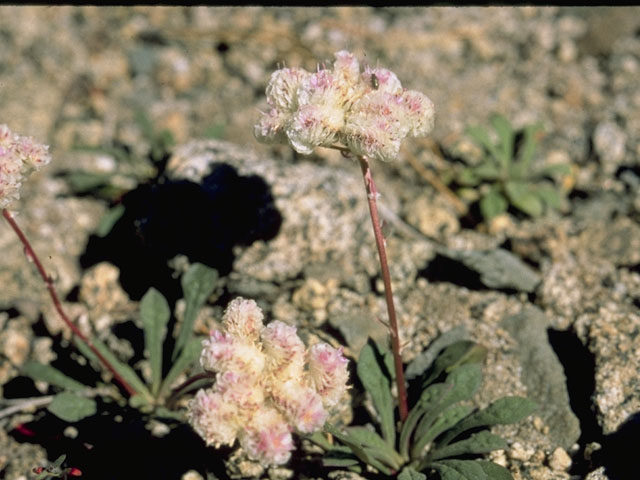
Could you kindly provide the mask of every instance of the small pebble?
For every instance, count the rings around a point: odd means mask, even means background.
[[[569,469],[572,465],[572,461],[570,457],[566,451],[562,448],[558,446],[549,457],[549,466],[555,471],[565,471]]]

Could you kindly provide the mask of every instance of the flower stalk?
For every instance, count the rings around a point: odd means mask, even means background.
[[[2,213],[4,217],[19,238],[24,247],[27,258],[33,261],[39,273],[47,288],[56,310],[64,322],[78,339],[87,345],[105,367],[111,372],[118,383],[132,396],[138,392],[121,376],[111,364],[95,347],[92,343],[69,318],[66,314],[63,308],[53,284],[52,278],[48,275],[35,251],[26,236],[13,217],[7,209],[2,209]]]
[[[378,215],[377,202],[378,193],[369,166],[369,160],[392,161],[398,157],[402,140],[407,137],[424,137],[434,128],[435,111],[433,102],[420,92],[404,88],[394,72],[384,68],[366,66],[362,72],[358,61],[351,52],[341,51],[336,53],[332,69],[323,67],[312,73],[300,68],[284,68],[273,72],[266,90],[269,109],[254,127],[254,134],[258,141],[265,143],[288,143],[300,154],[310,154],[316,146],[337,149],[346,157],[358,157],[363,175],[385,289],[385,297],[389,319],[389,331],[395,367],[400,418],[403,422],[408,416],[407,396],[404,378],[397,319],[395,311],[385,244]]]
[[[369,210],[380,263],[385,292],[385,298],[389,320],[389,331],[394,361],[395,374],[398,396],[398,404],[401,422],[405,421],[408,415],[408,408],[407,395],[404,377],[397,320],[394,303],[389,269],[386,252],[386,244],[381,227],[377,207],[377,201],[378,193],[367,158],[363,156],[358,157],[367,194]]]

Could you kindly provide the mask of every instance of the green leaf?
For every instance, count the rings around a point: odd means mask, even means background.
[[[445,444],[463,432],[474,428],[504,424],[516,423],[530,415],[537,407],[534,402],[526,398],[513,396],[501,398],[495,401],[486,408],[473,413],[460,422],[446,434],[446,436],[437,443],[441,444]]]
[[[65,179],[74,193],[78,193],[80,194],[89,192],[97,188],[109,184],[109,177],[104,174],[99,174],[80,171],[72,171],[65,174]]]
[[[549,208],[553,209],[557,209],[561,208],[563,200],[563,196],[558,189],[557,189],[552,185],[547,183],[535,187],[535,192],[538,196]]]
[[[153,413],[155,417],[170,419],[185,422],[186,418],[185,411],[179,411],[169,410],[168,408],[160,406],[155,409]]]
[[[323,457],[322,462],[324,467],[342,468],[346,468],[359,465],[360,463],[356,458],[352,457],[341,457],[332,455]]]
[[[414,360],[410,362],[405,371],[405,379],[410,380],[424,374],[436,358],[439,353],[449,346],[468,337],[465,327],[461,325],[445,332],[435,339],[429,346],[429,347],[419,354]],[[426,386],[424,381],[423,386]]]
[[[431,442],[443,432],[451,428],[457,423],[471,413],[473,409],[470,405],[457,404],[450,407],[437,417],[433,424],[423,432],[417,432],[421,435],[416,435],[416,439],[413,444],[411,455],[412,458],[418,458],[427,444]]]
[[[507,200],[504,197],[497,189],[492,189],[482,197],[479,204],[481,213],[483,217],[487,221],[503,213],[507,210],[508,204]]]
[[[442,480],[493,480],[484,470],[482,466],[477,461],[471,460],[444,460],[439,462],[435,462],[428,465],[438,471]]]
[[[374,431],[363,426],[355,426],[346,428],[346,432],[349,437],[359,442],[362,446],[366,448],[369,454],[395,470],[399,468],[403,461],[399,454],[392,448]]]
[[[469,136],[487,152],[494,158],[497,160],[499,159],[499,152],[491,140],[487,131],[483,127],[479,126],[471,126],[466,129],[467,136]]]
[[[512,165],[511,172],[512,178],[523,179],[529,171],[537,145],[537,134],[542,129],[542,125],[538,124],[533,124],[525,127],[523,131],[523,138],[522,143],[519,149],[518,160]]]
[[[479,363],[483,362],[486,355],[486,348],[470,340],[459,340],[448,345],[440,352],[434,362],[428,377],[422,383],[423,388],[439,377],[444,372],[449,373],[459,366],[468,363]]]
[[[58,476],[59,478],[62,464],[63,464],[66,458],[66,454],[62,454],[48,467],[35,477],[36,480],[46,480],[53,477]]]
[[[478,191],[474,188],[460,188],[455,191],[456,195],[460,197],[461,199],[470,203],[475,202],[479,197]]]
[[[153,397],[146,386],[131,367],[117,359],[115,356],[107,346],[97,338],[94,337],[90,340],[96,349],[112,366],[123,379],[140,395],[149,403],[152,403]],[[88,347],[82,347],[81,351],[89,350]],[[97,360],[97,357],[91,352],[92,357]]]
[[[437,449],[429,454],[432,460],[468,454],[479,454],[488,453],[492,451],[507,448],[507,443],[500,436],[493,434],[488,431],[481,431],[470,436],[470,437]]]
[[[394,416],[393,401],[390,390],[390,383],[388,378],[384,374],[378,362],[373,346],[369,343],[362,348],[357,365],[357,373],[363,385],[372,398],[373,405],[379,416],[382,435],[389,446],[394,447],[396,434],[394,422]]]
[[[181,351],[193,335],[193,326],[199,311],[213,291],[215,287],[218,277],[217,271],[205,265],[198,263],[194,263],[182,277],[181,282],[186,305],[182,324],[173,354],[172,359],[175,360]]]
[[[440,414],[450,406],[461,401],[470,399],[478,389],[482,381],[481,365],[476,363],[470,363],[458,367],[449,374],[445,383],[452,386],[439,401],[437,407],[432,409],[426,413],[419,423],[416,430],[416,437],[421,438],[427,430],[437,419]]]
[[[166,333],[166,326],[170,317],[170,310],[167,301],[159,291],[154,288],[150,288],[142,298],[140,305],[140,315],[144,329],[145,341],[145,349],[150,362],[152,377],[152,391],[154,395],[158,393],[162,377],[162,349],[164,340]]]
[[[59,469],[62,465],[64,462],[66,458],[66,454],[61,454],[51,465],[51,467],[55,469]]]
[[[526,183],[513,181],[515,182],[507,182],[505,185],[505,191],[512,205],[514,206],[523,212],[533,217],[540,216],[543,212],[544,208],[541,200]]]
[[[139,394],[135,394],[128,399],[128,405],[139,410],[150,405],[149,400],[145,397]]]
[[[125,208],[123,204],[119,204],[109,210],[101,219],[100,223],[96,229],[95,234],[99,237],[103,238],[108,235],[117,221],[121,218],[125,211]]]
[[[473,169],[474,174],[478,177],[483,180],[497,180],[500,176],[500,172],[496,165],[491,162],[487,161],[479,165]]]
[[[505,468],[495,463],[489,461],[481,460],[476,460],[483,470],[488,476],[490,480],[513,480],[511,473]]]
[[[408,456],[410,438],[420,418],[437,408],[440,400],[452,386],[444,383],[439,383],[431,385],[423,391],[419,399],[410,411],[403,424],[400,435],[399,446],[400,454],[407,460]]]
[[[177,377],[197,360],[202,350],[202,338],[193,338],[182,351],[177,360],[175,361],[167,375],[163,381],[158,395],[161,396],[168,392]]]
[[[474,187],[480,184],[481,180],[476,174],[474,169],[470,168],[463,168],[458,174],[456,178],[457,183],[461,185],[461,186]]]
[[[208,127],[202,135],[206,138],[215,139],[219,139],[223,137],[225,131],[226,125],[223,123],[216,123],[218,124],[213,124]]]
[[[328,439],[322,431],[317,431],[305,437],[309,440],[322,448],[327,452],[332,451],[337,445],[330,443]]]
[[[392,471],[374,457],[370,455],[369,451],[361,443],[361,442],[347,434],[344,434],[332,425],[327,423],[324,428],[335,437],[346,445],[352,450],[353,454],[363,462],[377,469],[386,475],[391,475]]]
[[[554,177],[557,175],[563,176],[571,174],[571,168],[569,164],[559,163],[557,164],[548,165],[537,170],[535,172],[533,176],[536,178],[545,177]]]
[[[91,366],[97,365],[98,367],[96,371],[100,372],[103,365],[93,351],[89,348],[87,344],[74,335],[72,338],[72,341],[76,347],[84,357],[88,359],[90,363],[95,364]]]
[[[86,389],[86,386],[79,382],[67,376],[57,369],[49,365],[42,364],[34,361],[29,361],[22,367],[22,373],[37,381],[44,381],[58,387],[69,390],[76,391],[82,391]]]
[[[405,467],[396,479],[401,480],[427,480],[427,476],[422,473],[416,471],[410,467]]]
[[[499,150],[498,159],[500,163],[501,169],[504,172],[508,172],[510,166],[512,161],[514,148],[515,133],[511,125],[505,117],[501,115],[494,115],[491,119],[492,124],[499,137]]]
[[[65,421],[70,422],[76,422],[90,416],[94,415],[97,409],[95,400],[90,398],[80,396],[70,392],[63,392],[56,395],[48,406],[48,411]]]
[[[172,146],[175,145],[175,139],[172,132],[170,130],[164,129],[152,138],[149,155],[153,163],[159,162],[169,154]]]

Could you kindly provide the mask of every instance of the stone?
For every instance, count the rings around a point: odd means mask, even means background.
[[[640,329],[640,315],[635,307],[611,302],[602,305],[593,313],[584,313],[576,320],[575,329],[580,339],[595,357],[595,384],[594,401],[599,422],[605,435],[613,433],[636,412],[640,411],[640,379],[637,374],[640,369],[640,345],[638,341]]]
[[[458,262],[478,274],[480,282],[486,287],[496,289],[513,289],[518,291],[533,292],[540,281],[540,276],[513,254],[503,249],[499,249],[484,251],[477,251],[457,250],[441,248],[438,252],[448,258]]]
[[[580,422],[571,409],[563,367],[549,343],[546,330],[549,325],[549,321],[539,309],[532,307],[527,307],[517,314],[505,318],[502,325],[514,338],[518,343],[516,353],[521,365],[521,377],[528,390],[528,398],[534,401],[541,407],[536,413],[549,427],[549,436],[553,443],[568,449],[580,438]]]
[[[549,457],[549,466],[555,471],[567,471],[571,467],[572,463],[571,458],[565,450],[558,446],[552,453]]]
[[[625,150],[626,134],[616,123],[609,121],[605,121],[598,124],[594,130],[593,139],[594,148],[600,159],[606,172],[610,174],[614,173],[617,168],[625,158]]]

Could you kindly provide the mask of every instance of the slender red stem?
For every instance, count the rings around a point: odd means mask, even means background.
[[[404,422],[408,414],[408,404],[403,369],[403,364],[400,351],[400,344],[398,331],[398,327],[393,298],[390,275],[386,252],[385,242],[379,219],[377,207],[377,199],[378,193],[372,175],[368,160],[364,157],[359,156],[359,160],[367,193],[369,209],[381,267],[381,271],[385,289],[385,297],[389,319],[389,328],[395,369],[400,419]]]
[[[28,240],[8,210],[3,209],[2,213],[5,218],[19,238],[24,247],[27,257],[33,260],[41,277],[45,283],[57,312],[65,323],[80,340],[87,345],[106,368],[112,373],[114,377],[131,396],[137,393],[135,389],[128,384],[118,373],[110,363],[95,347],[92,343],[69,318],[64,311],[58,296],[54,288],[52,279],[46,272],[39,258]]]

